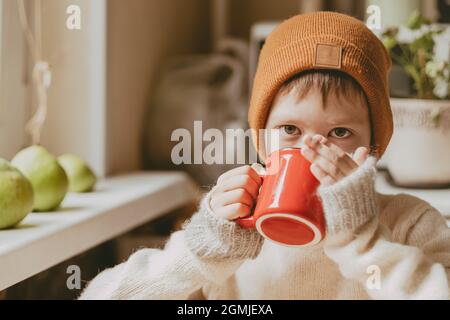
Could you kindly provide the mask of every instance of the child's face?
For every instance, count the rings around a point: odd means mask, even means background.
[[[369,149],[371,137],[370,122],[367,103],[364,98],[357,95],[352,95],[352,98],[348,98],[343,95],[338,96],[332,91],[328,97],[325,106],[322,100],[322,95],[318,89],[312,88],[306,96],[299,102],[294,89],[289,93],[282,96],[278,94],[275,98],[266,124],[266,129],[276,129],[279,135],[279,148],[292,147],[301,147],[303,143],[301,138],[306,134],[319,134],[323,136],[346,152],[352,154],[357,148],[362,146]],[[276,145],[267,146],[267,138],[262,152],[264,157],[277,149]],[[270,140],[274,139],[273,133]]]

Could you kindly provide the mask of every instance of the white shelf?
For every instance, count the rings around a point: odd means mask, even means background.
[[[0,291],[95,246],[141,225],[193,200],[197,200],[198,188],[186,174],[179,172],[142,172],[110,178],[99,182],[96,192],[84,194],[68,194],[60,210],[52,213],[30,213],[17,228],[9,230],[0,230]]]
[[[376,190],[381,193],[386,194],[394,194],[403,193],[410,194],[417,197],[421,198],[429,203],[443,214],[447,219],[449,225],[450,227],[450,189],[424,189],[402,188],[394,186],[389,183],[387,179],[387,173],[380,171],[377,177],[376,182]]]

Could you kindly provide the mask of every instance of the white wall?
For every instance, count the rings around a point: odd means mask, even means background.
[[[43,20],[43,55],[50,63],[52,70],[52,83],[48,93],[48,116],[42,135],[42,144],[57,155],[68,152],[75,153],[85,158],[98,174],[102,175],[106,172],[105,157],[105,128],[106,108],[105,104],[106,70],[106,2],[102,0],[43,0],[42,4]],[[69,30],[66,26],[66,21],[68,17],[66,10],[69,5],[78,5],[81,9],[81,30]]]
[[[0,48],[1,46],[0,64],[1,71],[0,86],[0,157],[10,160],[16,152],[22,148],[26,141],[26,136],[24,130],[25,122],[27,115],[26,103],[25,68],[26,57],[24,52],[25,46],[24,39],[22,35],[17,12],[16,0],[2,0],[1,3],[3,14],[0,19]]]
[[[108,41],[107,130],[107,163],[108,173],[117,173],[140,169],[142,156],[142,142],[145,125],[145,117],[153,90],[158,80],[162,65],[169,57],[182,54],[189,54],[207,52],[210,47],[210,21],[211,9],[209,1],[201,0],[126,0],[108,0]]]

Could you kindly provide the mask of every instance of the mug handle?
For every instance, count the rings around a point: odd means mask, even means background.
[[[253,214],[243,218],[238,218],[234,220],[234,221],[242,227],[248,229],[252,229],[256,228]],[[257,172],[258,176],[259,175],[263,181],[264,183],[265,173],[261,173]]]

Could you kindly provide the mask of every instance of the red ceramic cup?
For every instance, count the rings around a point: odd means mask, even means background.
[[[321,202],[316,192],[319,182],[313,175],[310,170],[311,163],[302,156],[300,148],[286,148],[274,152],[270,154],[266,163],[266,173],[263,177],[263,181],[253,215],[235,220],[241,226],[245,228],[256,228],[261,235],[270,240],[281,245],[299,247],[314,245],[320,242],[325,237],[325,222]]]

